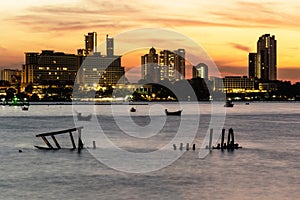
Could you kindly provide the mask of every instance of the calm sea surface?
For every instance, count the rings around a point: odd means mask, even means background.
[[[185,151],[175,150],[178,154],[185,152],[178,159],[158,170],[146,173],[129,173],[113,169],[94,158],[91,154],[91,142],[85,143],[85,149],[79,154],[75,151],[65,149],[57,151],[46,151],[34,149],[34,145],[44,145],[41,139],[35,137],[36,134],[75,127],[72,109],[72,105],[32,105],[28,111],[22,111],[20,107],[0,107],[0,199],[123,199],[252,199],[300,199],[300,103],[251,103],[247,105],[237,102],[233,108],[226,108],[225,129],[233,128],[235,133],[235,139],[243,148],[231,152],[214,150],[204,159],[199,159],[199,152],[203,139],[209,128],[211,117],[211,108],[209,103],[195,104],[190,103],[185,106],[182,114],[186,121],[186,132],[193,132],[194,126],[189,122],[200,116],[200,120],[197,126],[196,135],[193,141],[196,145],[196,151]],[[175,137],[182,118],[178,117],[165,117],[164,109],[174,110],[178,109],[178,105],[174,104],[160,103],[161,104],[137,105],[137,113],[128,113],[130,106],[126,105],[114,105],[113,111],[114,115],[111,114],[112,107],[108,105],[97,105],[92,107],[97,119],[107,138],[120,148],[134,153],[151,152],[161,148]],[[126,123],[128,119],[132,120],[136,126],[143,127],[150,125],[156,120],[165,122],[163,128],[155,135],[138,135],[139,138],[122,134],[122,130],[115,121],[119,120]],[[68,136],[61,135],[58,139],[62,146],[67,147],[71,146]],[[87,115],[91,106],[83,105],[77,105],[73,108]],[[111,159],[120,160],[120,165],[126,165],[126,158],[114,154]],[[97,144],[97,149],[106,152],[106,146]],[[157,165],[164,158],[154,158]],[[175,153],[171,144],[166,150]],[[200,108],[200,115],[195,111],[195,107]],[[147,160],[140,168],[147,167]],[[82,131],[83,136],[85,133],[86,126]],[[128,124],[128,129],[135,127]]]

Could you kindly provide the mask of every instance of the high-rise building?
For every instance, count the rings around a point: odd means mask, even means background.
[[[97,33],[95,32],[91,32],[85,35],[85,48],[86,54],[88,54],[92,53],[97,52]]]
[[[23,65],[22,76],[22,83],[26,83],[47,84],[52,81],[59,81],[61,84],[72,83],[74,82],[80,63],[77,55],[73,54],[66,54],[62,52],[55,52],[51,50],[43,50],[42,53],[25,53],[25,64]]]
[[[149,51],[149,53],[144,55],[145,56],[141,56],[141,62],[142,68],[141,73],[143,81],[144,80],[155,82],[158,82],[160,79],[160,68],[158,64],[158,54],[156,53],[156,49],[152,47]]]
[[[174,50],[175,58],[174,68],[176,73],[175,74],[175,79],[177,80],[181,80],[185,78],[185,50],[183,49],[177,49],[179,50]]]
[[[259,54],[256,53],[249,53],[248,60],[248,74],[249,78],[252,78],[260,76],[258,73],[259,70],[257,69],[258,63],[257,55]]]
[[[161,67],[160,74],[160,79],[162,80],[167,79],[165,80],[170,80],[170,76],[172,80],[173,79],[175,78],[174,70],[175,72],[175,58],[174,53],[168,50],[164,50],[160,52],[159,61],[160,69]]]
[[[80,80],[80,84],[85,87],[95,87],[98,85],[105,86],[110,85],[114,85],[118,83],[124,83],[125,76],[124,78],[125,71],[123,66],[122,68],[121,65],[121,57],[119,56],[107,57],[109,56],[104,56],[99,53],[95,53],[92,55],[86,56],[81,66],[79,73]]]
[[[121,56],[114,55],[114,41],[113,37],[106,35],[106,54],[108,55],[103,55],[99,52],[95,52],[89,55],[84,55],[82,54],[82,50],[78,50],[78,55],[83,55],[82,62],[81,67],[79,72],[80,76],[79,75],[79,80],[83,85],[85,87],[95,87],[100,84],[101,86],[114,85],[118,83],[125,83],[125,75],[124,77],[125,72],[124,67],[121,66]],[[97,41],[94,42],[97,44]],[[97,35],[97,33],[94,34]]]
[[[193,78],[197,78],[197,77],[205,79],[208,79],[208,67],[207,65],[203,63],[199,63],[198,65],[194,66],[192,70],[194,71],[192,71],[193,73]]]
[[[249,77],[252,78],[252,77],[260,79],[266,81],[273,80],[277,80],[277,50],[275,36],[270,36],[270,34],[266,34],[259,37],[257,44],[257,52],[255,53],[249,53],[248,65],[248,69]]]
[[[108,35],[106,35],[106,53],[108,54],[105,54],[109,57],[115,56],[114,55],[114,39]]]
[[[159,63],[161,71],[161,80],[166,79],[170,81],[176,81],[181,80],[185,78],[185,50],[183,49],[177,49],[179,50],[174,50],[173,52],[168,50],[164,50],[160,52],[159,61]]]
[[[275,36],[270,36],[270,34],[266,34],[262,36],[258,39],[257,45],[258,63],[257,70],[259,71],[257,74],[258,78],[262,79],[263,80],[277,80],[277,62],[276,43]]]

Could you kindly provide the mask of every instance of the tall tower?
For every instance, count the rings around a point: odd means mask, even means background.
[[[113,57],[114,55],[114,41],[113,37],[111,37],[108,35],[106,35],[106,48],[107,56],[109,57]]]
[[[275,36],[270,36],[270,34],[265,34],[260,37],[257,43],[257,61],[258,59],[257,70],[258,70],[257,77],[264,80],[277,80],[277,60],[276,43]]]
[[[205,79],[208,79],[208,67],[207,65],[203,63],[199,63],[198,65],[193,67],[193,78],[197,78],[197,77]]]
[[[94,52],[93,53],[97,52],[97,33],[95,32],[91,32],[85,35],[85,49],[87,54]]]
[[[175,56],[175,61],[174,65],[175,73],[175,79],[177,80],[181,80],[185,78],[185,50],[183,49],[177,49],[179,50],[174,50]]]
[[[158,55],[156,52],[155,48],[152,47],[149,51],[149,54],[145,54],[145,55],[141,57],[142,71],[141,70],[142,75],[142,79],[150,81],[157,82],[160,80],[160,68],[158,64]]]

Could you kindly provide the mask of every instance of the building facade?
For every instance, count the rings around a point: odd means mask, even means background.
[[[114,55],[114,41],[113,37],[111,37],[108,35],[106,35],[106,53],[107,57],[113,57]]]
[[[203,63],[199,63],[198,65],[194,66],[193,67],[192,72],[193,78],[197,78],[200,77],[198,78],[208,79],[208,67],[207,65]]]
[[[147,81],[157,83],[160,79],[160,67],[158,64],[158,54],[156,53],[156,49],[152,47],[149,51],[149,53],[144,55],[145,56],[141,56],[141,66],[142,64],[141,75],[142,79]]]
[[[51,50],[44,50],[40,53],[25,53],[25,63],[22,70],[22,83],[29,84],[27,83],[43,84],[47,84],[50,82],[58,82],[61,84],[70,84],[74,82],[77,74],[77,71],[80,65],[80,61],[78,56],[74,54],[66,54],[62,52],[55,52]]]
[[[91,32],[85,35],[85,48],[86,54],[90,54],[96,52],[97,52],[97,33],[95,32]]]
[[[248,74],[249,78],[259,77],[260,75],[258,68],[257,70],[258,62],[257,55],[259,54],[255,53],[249,53],[248,60]]]
[[[228,93],[242,93],[255,90],[255,79],[253,78],[249,78],[245,76],[241,77],[239,76],[226,76],[223,78],[214,78],[213,81],[213,91],[216,91]]]
[[[1,72],[1,80],[3,80],[7,81],[12,84],[19,83],[21,82],[22,71],[14,69],[3,69]]]

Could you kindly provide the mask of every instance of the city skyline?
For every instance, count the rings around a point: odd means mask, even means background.
[[[98,32],[99,43],[104,42],[106,34],[114,36],[126,31],[138,28],[157,27],[172,29],[189,37],[203,47],[216,63],[222,75],[248,75],[248,53],[256,51],[256,41],[263,34],[275,35],[278,42],[278,60],[277,67],[279,80],[289,80],[293,82],[299,81],[300,67],[300,60],[297,56],[300,52],[298,41],[298,26],[297,22],[300,17],[296,9],[300,7],[300,3],[289,1],[282,2],[277,0],[271,2],[251,1],[237,1],[231,0],[224,2],[215,1],[206,2],[190,1],[186,2],[174,1],[156,2],[158,1],[147,2],[147,6],[143,5],[145,1],[133,2],[117,2],[89,0],[84,2],[79,0],[63,1],[42,1],[30,0],[23,2],[13,0],[2,5],[3,13],[1,17],[2,25],[0,49],[0,63],[1,69],[9,67],[21,69],[24,59],[24,52],[39,51],[43,49],[48,49],[70,53],[76,53],[77,48],[82,48],[83,38],[83,33]],[[144,51],[136,56],[124,56],[122,63],[127,69],[141,64],[139,57],[146,53]]]

